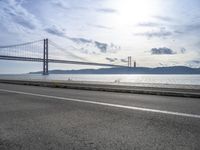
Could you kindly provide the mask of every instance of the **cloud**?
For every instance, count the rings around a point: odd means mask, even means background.
[[[87,8],[85,7],[79,6],[81,7],[77,6],[75,6],[69,5],[71,4],[67,1],[61,0],[52,0],[51,3],[52,5],[65,10],[87,10]]]
[[[189,24],[190,25],[185,25],[185,31],[190,31],[188,32],[195,31],[199,30],[200,32],[200,23],[198,21],[197,23]]]
[[[22,16],[16,16],[15,14],[11,15],[13,16],[13,20],[18,24],[19,24],[24,27],[32,30],[36,28],[36,24],[35,26],[31,21],[32,20],[28,20]]]
[[[191,22],[183,24],[175,25],[174,28],[174,33],[178,34],[182,34],[189,35],[187,34],[191,33],[194,35],[198,35],[199,37],[200,33],[200,22],[192,22],[191,20]]]
[[[188,34],[192,34],[196,36],[199,36],[200,34],[200,22],[194,22],[190,21],[192,22],[176,25],[172,26],[174,29],[174,33],[177,34],[181,35],[183,34],[188,36]]]
[[[69,3],[68,5],[66,2],[65,2],[61,0],[52,0],[51,3],[53,5],[63,9],[70,9]]]
[[[126,58],[122,59],[124,58],[118,59],[119,58],[114,58],[106,57],[105,59],[109,61],[110,62],[119,62],[119,61],[123,63],[127,63],[128,61],[128,59]]]
[[[142,27],[161,27],[157,30],[154,29],[154,30],[142,33],[136,33],[136,35],[145,36],[149,37],[147,38],[156,37],[161,37],[165,38],[170,36],[173,35],[180,35],[189,33],[193,32],[194,33],[195,31],[195,35],[200,35],[200,22],[196,20],[195,21],[191,21],[187,23],[183,23],[181,24],[174,19],[169,17],[163,16],[153,16],[158,20],[155,22],[142,22],[137,24],[137,26]]]
[[[117,10],[109,8],[99,8],[101,9],[96,9],[97,12],[108,13],[117,13]]]
[[[198,60],[194,60],[190,62],[197,64],[200,64],[200,61]]]
[[[166,30],[165,26],[164,28],[163,26],[162,28],[159,29],[161,30],[155,31],[146,32],[140,33],[136,33],[133,35],[140,36],[145,36],[149,38],[157,37],[158,38],[166,38],[173,35],[174,34],[170,31]]]
[[[69,37],[67,38],[74,42],[78,44],[83,43],[92,43],[92,40],[87,39],[83,38],[73,38]]]
[[[174,29],[174,33],[179,34],[183,34],[184,32],[183,31],[175,30]]]
[[[168,65],[163,63],[159,63],[159,65],[163,67],[167,67]]]
[[[51,27],[43,29],[48,33],[61,37],[66,37],[64,31],[66,30],[62,29],[58,29],[57,27],[53,26]]]
[[[108,44],[99,42],[97,41],[95,41],[95,46],[99,49],[100,49],[102,53],[106,53],[107,51]]]
[[[121,62],[126,63],[128,62],[128,59],[120,59]]]
[[[109,53],[107,52],[111,53],[115,53],[121,49],[121,47],[113,44],[114,43],[107,44],[109,43],[103,43],[98,41],[94,41],[95,47],[98,47],[96,48],[101,49],[99,50],[103,53]]]
[[[200,41],[194,44],[197,48],[200,48]]]
[[[105,53],[109,52],[113,53],[121,49],[120,48],[120,47],[113,44],[114,43],[109,44],[93,40],[83,38],[79,38],[65,37],[67,38],[75,43],[80,45],[81,47],[82,45],[81,49],[84,50],[87,54],[88,52],[87,48],[82,48],[84,47],[88,47],[93,49],[98,48],[96,49],[100,50],[101,53]]]
[[[198,68],[200,68],[200,60],[199,59],[197,60],[191,60],[186,63],[188,65],[191,67]]]
[[[0,1],[0,14],[1,22],[9,31],[9,27],[10,28],[14,28],[11,26],[15,26],[15,29],[17,29],[17,26],[19,31],[19,27],[21,28],[22,27],[29,30],[33,30],[40,27],[40,21],[36,19],[34,15],[29,13],[23,6],[22,8],[23,1],[9,0],[5,1]],[[12,29],[10,29],[10,30],[14,30]],[[19,26],[17,25],[21,25]]]
[[[117,58],[112,58],[106,57],[105,59],[109,61],[110,62],[114,62],[118,60]]]
[[[176,52],[175,52],[169,48],[163,47],[161,48],[152,48],[150,51],[152,55],[162,55],[166,54],[169,55],[176,54]]]
[[[174,19],[170,17],[166,16],[155,16],[153,17],[159,20],[167,22],[171,22],[175,20]]]
[[[180,53],[182,54],[187,53],[185,52],[187,51],[184,47],[180,49]]]
[[[111,27],[110,27],[102,25],[88,24],[91,26],[97,28],[110,30],[113,28]]]
[[[55,26],[51,26],[53,27],[49,27],[44,29],[46,32],[51,34],[54,35],[61,37],[66,38],[71,41],[79,45],[86,44],[92,44],[90,45],[94,44],[94,46],[101,50],[102,53],[106,53],[108,44],[96,41],[91,40],[89,39],[83,38],[79,37],[81,38],[77,38],[71,37],[66,35],[64,31],[65,31],[65,29],[61,29]],[[111,46],[115,46],[113,45],[111,44]],[[80,48],[83,49],[85,48]]]
[[[156,27],[160,26],[160,24],[153,22],[144,22],[137,24],[137,26],[144,27]]]

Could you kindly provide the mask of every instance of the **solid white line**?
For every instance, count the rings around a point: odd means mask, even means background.
[[[163,110],[153,109],[138,107],[130,106],[115,104],[100,102],[92,101],[77,99],[61,97],[53,96],[38,94],[31,93],[18,91],[8,90],[4,89],[0,89],[0,91],[5,92],[14,93],[18,94],[29,95],[33,96],[49,98],[53,99],[57,99],[67,101],[71,101],[85,103],[93,104],[98,105],[108,106],[112,107],[128,109],[132,110],[136,110],[148,112],[158,113],[170,115],[174,115],[178,116],[194,118],[200,119],[200,115],[192,114],[183,113],[177,112],[167,111]]]

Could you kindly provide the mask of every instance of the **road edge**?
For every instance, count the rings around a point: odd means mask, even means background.
[[[24,80],[8,80],[0,79],[0,83],[14,84],[23,85],[39,86],[44,87],[60,88],[73,89],[83,90],[98,91],[112,92],[123,93],[142,94],[153,95],[168,96],[181,97],[196,98],[200,98],[200,92],[198,93],[194,93],[186,89],[182,89],[182,91],[180,91],[180,89],[171,88],[167,88],[143,87],[130,86],[112,85],[100,84],[80,83],[71,83],[63,82],[65,83],[50,81],[34,81],[28,80],[30,81]]]

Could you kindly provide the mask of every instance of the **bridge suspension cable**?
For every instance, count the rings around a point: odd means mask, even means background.
[[[28,45],[36,43],[43,41],[43,40],[44,39],[40,40],[29,42],[18,44],[12,45],[0,46],[0,49],[4,48],[8,48],[20,46]]]
[[[38,58],[42,58],[43,48],[43,40],[38,40],[36,41],[28,42],[19,44],[9,45],[4,46],[0,46],[0,56],[6,56],[21,57]]]
[[[50,40],[46,39],[42,40],[38,40],[30,42],[23,43],[11,45],[0,46],[0,59],[7,60],[26,61],[43,62],[43,74],[46,75],[48,74],[48,63],[61,63],[68,64],[87,65],[101,66],[120,67],[125,67],[125,66],[110,64],[106,64],[94,62],[91,62],[86,59],[76,55],[71,52],[70,53],[68,49],[63,48],[54,42]],[[79,61],[71,60],[65,56],[67,56],[68,53],[71,57],[79,59]],[[49,46],[54,46],[50,48]],[[58,52],[60,51],[61,53]]]
[[[71,52],[67,51],[67,49],[63,48],[54,42],[50,40],[49,41],[49,45],[50,45],[57,49],[58,50],[60,50],[63,54],[67,54],[66,53],[75,58],[80,59],[78,60],[89,61],[86,59],[76,55]]]

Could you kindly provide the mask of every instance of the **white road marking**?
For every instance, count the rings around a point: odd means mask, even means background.
[[[200,115],[184,113],[168,111],[163,110],[153,109],[138,107],[130,106],[115,104],[100,102],[92,101],[77,99],[61,97],[45,95],[32,93],[17,91],[2,89],[0,89],[0,91],[5,92],[20,94],[27,95],[35,96],[39,97],[43,97],[53,99],[57,99],[67,101],[71,101],[85,103],[93,104],[97,105],[108,106],[112,107],[128,109],[132,110],[136,110],[148,112],[158,113],[162,114],[173,115],[185,117],[195,118],[200,119]]]

